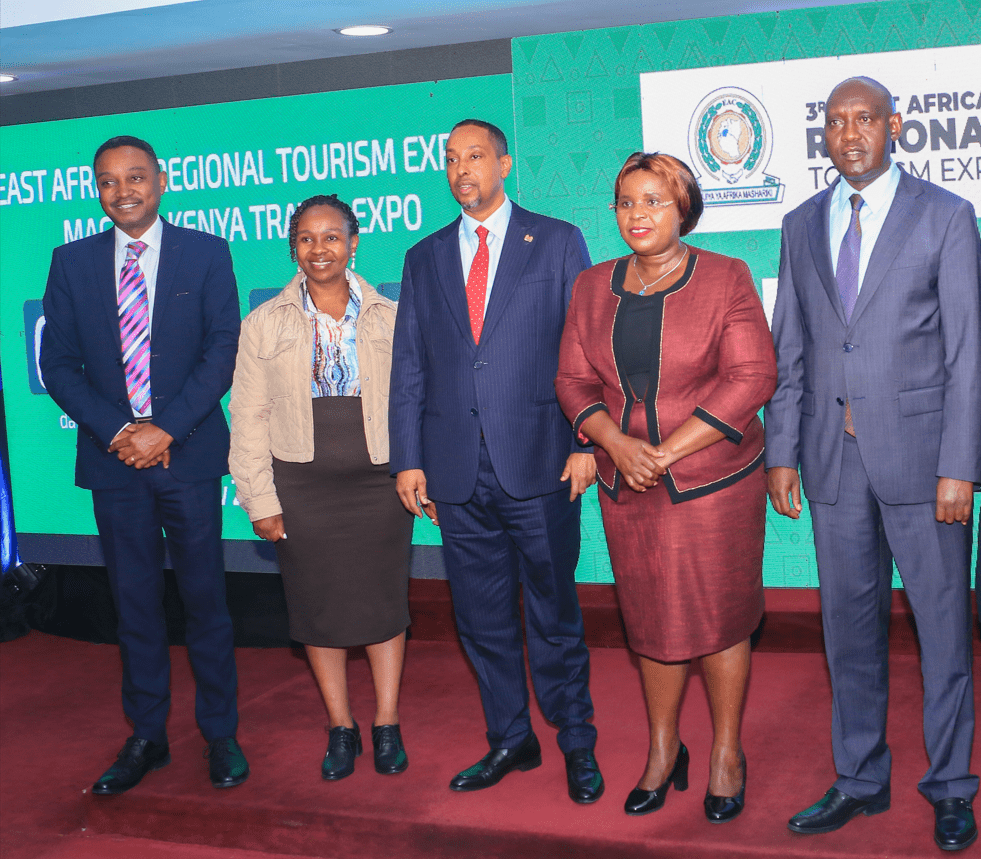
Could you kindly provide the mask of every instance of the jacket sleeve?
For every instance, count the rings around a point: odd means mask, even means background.
[[[63,253],[56,249],[53,255],[43,302],[45,325],[43,330],[40,363],[44,383],[50,396],[81,429],[87,435],[97,440],[103,449],[107,449],[122,427],[133,419],[132,412],[106,399],[88,380],[77,329],[83,322],[70,286]]]
[[[581,274],[591,266],[591,261],[585,240],[579,228],[575,227],[571,232],[567,245],[563,275],[566,305],[570,306],[577,282]],[[591,442],[579,432],[579,425],[570,417],[573,427],[570,453],[593,453],[593,448]]]
[[[423,469],[422,423],[426,391],[426,350],[416,312],[415,293],[411,261],[413,256],[411,252],[406,258],[403,273],[394,334],[389,401],[389,421],[390,469],[392,476],[406,469]]]
[[[981,242],[974,210],[967,201],[963,201],[954,212],[943,239],[937,283],[946,372],[941,443],[937,476],[981,483]]]
[[[740,443],[746,427],[773,394],[778,379],[773,345],[761,303],[747,265],[740,260],[733,260],[725,277],[726,307],[719,346],[718,375],[720,382],[696,408],[695,415],[721,431],[733,442]]]
[[[800,461],[800,427],[803,392],[804,346],[801,312],[794,283],[793,268],[790,255],[791,238],[786,216],[782,231],[778,286],[773,316],[772,331],[777,370],[777,383],[775,391],[764,411],[764,419],[766,443],[765,458],[766,468],[781,467],[797,468]]]
[[[236,357],[236,347],[240,325],[239,301],[228,244],[221,239],[213,254],[203,287],[203,338],[201,358],[179,392],[160,414],[154,413],[154,423],[173,437],[178,444],[183,443],[194,429],[217,407],[231,384]]]
[[[588,350],[596,345],[584,342],[586,332],[582,330],[583,314],[589,315],[586,307],[589,287],[588,276],[580,275],[576,282],[567,314],[561,341],[558,372],[555,384],[558,398],[563,411],[573,426],[573,430],[579,444],[586,445],[591,442],[581,433],[581,423],[596,411],[609,411],[603,399],[603,387],[601,379],[588,358]]]
[[[268,390],[265,372],[258,357],[258,341],[252,317],[248,317],[242,326],[229,406],[231,421],[231,436],[229,460],[229,469],[236,486],[236,493],[240,503],[252,522],[282,513],[274,483],[269,426],[272,403]]]

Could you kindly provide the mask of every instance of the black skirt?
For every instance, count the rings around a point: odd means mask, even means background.
[[[284,528],[288,538],[275,543],[287,601],[291,638],[313,646],[347,647],[387,641],[408,628],[408,568],[413,519],[399,501],[388,465],[372,465],[366,446],[361,397],[322,397],[313,399],[314,431],[314,461],[305,464],[273,460],[275,486],[283,510]]]

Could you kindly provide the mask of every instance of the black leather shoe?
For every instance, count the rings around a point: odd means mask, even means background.
[[[870,816],[887,811],[890,807],[890,788],[886,786],[873,796],[865,799],[858,799],[851,797],[832,787],[819,802],[794,816],[788,823],[788,828],[793,832],[804,834],[819,834],[834,831],[842,827],[854,817],[860,813]]]
[[[381,774],[397,774],[406,770],[409,764],[398,724],[393,725],[373,726],[371,731],[374,754],[374,764],[376,771]]]
[[[711,823],[719,824],[730,821],[739,815],[744,809],[747,767],[744,756],[742,760],[743,778],[739,792],[734,797],[726,797],[716,796],[707,790],[703,805],[706,817]]]
[[[978,838],[978,831],[970,800],[955,797],[940,800],[934,804],[936,823],[934,837],[936,843],[943,851],[957,851],[970,846]]]
[[[148,740],[130,737],[126,741],[115,762],[100,778],[93,786],[92,793],[99,795],[112,795],[122,793],[136,786],[148,772],[159,769],[170,763],[169,744],[155,744]]]
[[[632,790],[628,796],[624,808],[627,815],[640,816],[656,811],[664,804],[669,785],[673,783],[676,790],[680,792],[687,790],[688,786],[689,753],[686,747],[682,742],[675,763],[667,779],[659,787],[652,791],[645,790],[638,787]]]
[[[240,746],[234,737],[214,738],[203,753],[209,760],[209,774],[212,785],[216,788],[225,788],[240,785],[249,777],[250,771],[248,763]]]
[[[603,794],[605,787],[603,778],[592,750],[579,747],[565,754],[566,770],[569,796],[575,802],[582,804],[590,804],[597,801]]]
[[[324,780],[338,780],[346,777],[354,773],[355,758],[362,754],[362,743],[359,726],[355,723],[353,728],[338,726],[329,730],[329,739],[328,748],[323,761],[321,773]]]
[[[451,780],[450,789],[457,791],[475,791],[495,785],[506,775],[514,770],[526,771],[540,766],[542,762],[540,746],[536,736],[531,732],[520,745],[512,749],[493,749],[474,765],[458,774]]]

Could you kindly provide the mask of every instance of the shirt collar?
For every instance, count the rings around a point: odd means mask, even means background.
[[[876,213],[884,206],[888,207],[892,202],[899,183],[901,171],[895,162],[890,161],[890,166],[884,173],[860,191],[856,191],[843,177],[839,182],[834,193],[833,204],[840,209],[850,209],[851,205],[849,199],[853,193],[859,193],[863,200],[863,207],[867,205],[871,213]]]
[[[159,215],[149,229],[138,239],[131,237],[118,227],[114,227],[115,243],[115,248],[117,252],[123,252],[126,246],[130,243],[136,241],[144,242],[149,247],[159,254],[162,243],[162,229],[163,223]]]
[[[350,295],[344,318],[357,319],[363,299],[361,286],[350,270],[346,268],[345,273]],[[309,298],[306,275],[303,275],[300,284],[300,294],[302,306],[306,313],[321,313]]]
[[[466,234],[475,234],[477,227],[483,225],[488,229],[489,233],[503,243],[506,234],[513,206],[509,197],[505,195],[504,203],[482,222],[475,219],[465,211],[462,212],[461,230]]]

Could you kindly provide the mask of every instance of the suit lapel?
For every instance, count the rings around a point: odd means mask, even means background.
[[[923,190],[913,188],[906,173],[901,173],[900,181],[894,198],[870,257],[851,319],[851,325],[855,322],[867,306],[884,279],[885,274],[895,259],[906,245],[906,240],[912,231],[917,220],[916,199]]]
[[[166,307],[173,290],[176,275],[179,265],[182,250],[177,230],[164,220],[153,303],[151,334],[151,343],[155,337],[165,313]]]
[[[466,284],[463,276],[462,263],[458,235],[460,217],[435,235],[433,250],[438,284],[442,290],[449,309],[460,330],[461,334],[471,345],[475,347],[470,323],[466,295]]]
[[[821,198],[816,201],[808,217],[807,232],[816,271],[835,311],[843,326],[846,322],[832,262],[830,244],[830,205],[837,182],[826,190]]]
[[[121,353],[121,341],[115,266],[115,229],[111,228],[98,235],[98,240],[93,247],[96,287],[104,306],[105,316],[111,331],[110,335]]]
[[[490,336],[495,326],[500,320],[529,260],[537,234],[535,221],[527,217],[528,213],[514,203],[484,320],[481,336],[482,340]],[[531,237],[531,241],[526,240],[527,235]]]

